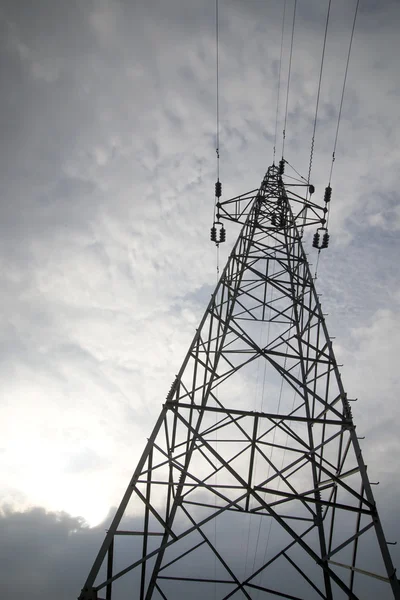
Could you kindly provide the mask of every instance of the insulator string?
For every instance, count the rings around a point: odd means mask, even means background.
[[[348,53],[344,78],[342,91],[339,111],[337,124],[331,164],[329,179],[329,187],[331,184],[331,182],[334,165],[336,154],[336,150],[339,132],[343,104],[349,66],[352,47],[353,40],[355,29],[359,5],[359,0],[357,0],[355,9],[353,22],[350,40]]]

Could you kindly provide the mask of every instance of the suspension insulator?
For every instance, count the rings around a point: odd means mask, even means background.
[[[332,190],[331,186],[327,186],[325,189],[324,197],[324,201],[327,203],[330,202],[331,198]]]
[[[329,232],[325,232],[322,239],[321,249],[328,248],[329,243],[329,239],[330,237],[328,233]]]
[[[210,232],[210,239],[212,242],[216,242],[217,240],[217,231],[215,226],[212,226]]]
[[[222,226],[219,233],[219,242],[222,243],[226,241],[226,231],[224,227]]]
[[[286,223],[286,220],[284,215],[280,215],[279,220],[279,226],[280,228],[284,228]]]
[[[284,159],[281,159],[279,162],[279,175],[283,175],[284,173],[285,166],[285,162]]]
[[[320,236],[321,235],[317,232],[316,232],[313,237],[312,247],[313,246],[315,248],[319,248]]]
[[[218,180],[215,184],[215,196],[218,198],[220,198],[222,193],[222,185],[220,181]]]
[[[274,226],[276,226],[276,213],[273,213],[271,219],[271,224]]]
[[[311,195],[315,192],[315,188],[314,185],[310,184],[309,187],[309,194]]]

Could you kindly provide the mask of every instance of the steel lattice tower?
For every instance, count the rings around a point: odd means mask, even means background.
[[[345,393],[320,304],[301,239],[305,225],[321,225],[322,209],[302,196],[308,188],[284,185],[279,167],[270,166],[259,189],[219,204],[220,217],[243,225],[241,231],[146,446],[80,596],[80,600],[131,598],[135,600],[258,598],[324,599],[389,597],[400,598],[400,589],[379,519],[351,413],[350,402]],[[254,399],[262,388],[260,407],[254,407]]]

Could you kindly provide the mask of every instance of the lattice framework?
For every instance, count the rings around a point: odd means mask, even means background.
[[[129,597],[145,600],[153,598],[257,598],[362,598],[378,579],[385,593],[400,599],[400,590],[381,526],[353,422],[349,399],[345,392],[302,241],[304,226],[321,224],[321,208],[301,195],[308,188],[285,185],[277,167],[271,166],[259,189],[219,204],[220,217],[243,226],[152,433],[81,594],[81,600],[96,599],[103,589],[107,600]],[[116,557],[116,543],[123,539],[131,544]],[[261,395],[260,407],[254,407],[254,396]],[[367,557],[361,548],[376,553]],[[131,529],[122,528],[125,519]]]

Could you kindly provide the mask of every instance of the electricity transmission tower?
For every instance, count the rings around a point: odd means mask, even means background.
[[[156,424],[81,593],[80,600],[220,599],[237,598],[343,599],[400,598],[400,588],[384,536],[353,421],[349,398],[345,393],[320,304],[301,239],[305,225],[324,229],[324,210],[308,199],[308,185],[284,185],[281,166],[270,166],[259,189],[218,204],[217,235],[221,235],[220,218],[242,224],[242,228],[178,374],[172,384]]]

